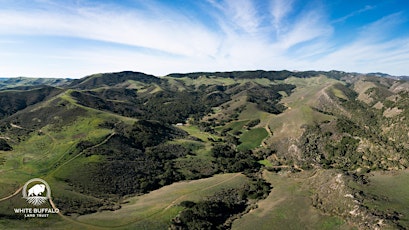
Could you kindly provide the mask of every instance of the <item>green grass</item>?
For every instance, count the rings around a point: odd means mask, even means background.
[[[64,178],[85,163],[99,161],[100,159],[93,157],[70,160],[74,157],[67,154],[72,147],[82,139],[95,140],[109,134],[110,130],[101,129],[97,127],[101,120],[96,115],[77,120],[74,124],[65,127],[59,132],[52,132],[49,126],[42,129],[45,134],[40,136],[35,134],[17,147],[13,153],[20,157],[8,158],[5,165],[14,170],[7,173],[2,173],[10,182],[19,181],[23,183],[29,178],[50,175],[45,177],[52,188],[54,197],[70,197],[76,200],[82,200],[94,199],[75,192],[66,183],[59,181],[54,177]],[[103,212],[78,218],[79,222],[84,222],[90,225],[91,230],[93,225],[121,226],[125,229],[166,229],[169,222],[182,208],[174,204],[185,200],[198,200],[226,186],[241,186],[245,181],[245,177],[239,176],[231,180],[228,178],[234,176],[228,175],[217,177],[191,182],[182,182],[183,186],[168,187],[137,198],[131,198],[128,203],[123,205],[122,209],[115,212]],[[268,135],[262,127],[245,132],[242,137],[243,148],[251,148],[258,147],[263,139]],[[200,131],[196,126],[185,126],[181,128],[203,140],[205,147],[197,151],[206,151],[210,145],[208,137],[216,138],[218,137]],[[49,221],[48,226],[57,226],[66,229],[84,227],[78,224],[64,221],[57,219]],[[18,223],[17,221],[12,223],[17,228],[30,226],[41,226],[37,224]],[[15,187],[11,186],[2,179],[2,185],[13,189],[5,191],[5,195],[12,193]],[[235,122],[232,126],[236,129],[242,129],[243,122]],[[58,168],[61,163],[71,161],[62,167]],[[0,223],[0,227],[10,223]],[[281,216],[287,215],[283,210]],[[59,169],[54,171],[55,167]]]
[[[253,120],[258,119],[262,120],[268,116],[270,116],[270,114],[266,112],[262,111],[258,109],[257,104],[248,102],[246,102],[246,107],[244,111],[242,111],[239,117],[239,119],[244,120]]]
[[[13,152],[13,160],[19,159],[20,162],[18,170],[29,172],[36,174],[45,174],[57,165],[60,160],[64,160],[68,153],[77,142],[84,140],[88,140],[93,141],[109,134],[112,130],[98,128],[98,125],[102,120],[97,117],[90,117],[86,118],[80,118],[73,124],[69,126],[65,126],[60,132],[56,132],[47,126],[42,129],[43,133],[41,136],[36,133],[33,134],[25,141],[16,146]]]
[[[364,204],[369,207],[371,211],[377,210],[388,213],[396,212],[401,214],[399,222],[404,228],[409,229],[409,171],[400,171],[398,172],[390,173],[386,173],[376,172],[371,176],[369,178],[369,183],[365,186],[358,186],[367,194],[376,198],[377,199],[365,199]]]
[[[212,76],[201,76],[195,79],[194,79],[186,77],[178,78],[177,79],[170,77],[162,77],[170,81],[172,85],[176,85],[174,81],[176,81],[174,80],[180,81],[187,85],[193,85],[197,87],[201,85],[231,85],[239,83],[244,84],[242,83],[253,82],[258,83],[258,84],[266,86],[273,84],[274,84],[274,82],[266,78],[254,79],[242,79],[224,78]]]
[[[198,149],[196,153],[199,155],[201,155],[208,156],[210,153],[210,149],[212,148],[212,144],[209,140],[209,138],[215,140],[219,139],[220,137],[216,135],[211,134],[206,132],[201,131],[197,126],[193,125],[187,125],[189,126],[184,126],[178,127],[185,131],[189,133],[189,135],[193,136],[201,140],[203,142],[199,143],[204,145],[202,148]],[[185,142],[185,140],[180,140],[181,142]]]
[[[348,100],[348,98],[341,90],[334,88],[331,89],[331,90],[334,95],[339,98],[346,100]]]
[[[178,81],[181,81],[187,85],[195,85],[193,86],[198,87],[201,85],[231,85],[237,83],[237,81],[233,79],[227,78],[223,78],[207,76],[202,76],[196,79],[189,78],[187,77],[177,78]],[[172,79],[174,78],[167,77],[163,77],[166,79]]]
[[[197,126],[193,125],[189,125],[187,126],[183,126],[177,127],[189,133],[189,135],[191,135],[200,139],[205,142],[207,142],[209,137],[210,138],[217,139],[218,137],[214,135],[210,134],[206,132],[201,131]]]
[[[85,215],[77,218],[78,221],[98,226],[116,227],[121,226],[126,229],[167,229],[170,220],[176,216],[182,209],[178,204],[183,201],[187,200],[194,201],[198,201],[222,189],[242,186],[248,182],[248,178],[241,174],[225,174],[213,176],[214,177],[187,182],[183,182],[175,183],[171,185],[163,187],[148,194],[127,199],[125,204],[123,204],[121,210],[100,212],[93,214]]]
[[[264,86],[268,86],[274,84],[274,82],[266,78],[258,78],[254,79],[242,79],[238,80],[239,83],[243,83],[250,82],[256,83]]]
[[[49,125],[41,128],[41,132],[34,132],[18,144],[13,145],[13,151],[8,152],[4,152],[0,155],[4,161],[0,168],[0,185],[8,189],[0,189],[0,197],[7,196],[23,185],[28,180],[36,177],[45,178],[51,178],[52,172],[76,156],[71,154],[78,142],[86,140],[93,142],[97,142],[112,132],[112,130],[102,128],[98,126],[105,120],[114,118],[119,119],[126,123],[131,124],[136,119],[127,118],[99,111],[92,110],[88,110],[86,115],[78,118],[74,121],[59,128]],[[60,97],[70,100],[69,96],[66,94]],[[75,104],[70,104],[69,107],[75,107]],[[66,166],[72,167],[71,163]]]
[[[147,87],[148,87],[148,85],[144,83],[139,81],[129,80],[128,81],[131,85],[129,86],[138,90],[142,90]]]
[[[241,143],[238,147],[239,150],[250,150],[259,147],[264,139],[268,136],[268,132],[263,128],[254,128],[256,129],[252,129],[242,134],[240,138]]]
[[[242,121],[237,121],[231,122],[227,124],[224,126],[216,127],[215,130],[220,132],[225,129],[229,128],[233,129],[228,133],[233,133],[237,131],[243,131],[243,126],[247,124],[250,121],[248,120],[240,120]]]
[[[12,194],[23,185],[28,180],[36,177],[45,179],[51,187],[52,193],[52,197],[63,199],[63,197],[68,197],[72,200],[83,201],[85,202],[93,200],[97,203],[98,199],[94,197],[84,195],[77,192],[65,182],[54,178],[60,173],[60,178],[65,179],[68,173],[74,171],[79,167],[88,162],[99,162],[98,157],[93,156],[86,158],[75,158],[76,154],[69,154],[75,147],[77,143],[83,140],[95,141],[99,140],[112,132],[112,130],[101,128],[98,125],[110,115],[103,113],[95,113],[89,112],[87,117],[79,117],[72,123],[64,126],[60,129],[56,129],[49,125],[42,128],[40,133],[34,132],[25,140],[14,146],[13,151],[5,153],[6,163],[0,167],[0,187],[5,188],[0,190],[0,199]],[[64,221],[58,216],[42,220],[37,220],[19,221],[9,220],[4,222],[0,222],[0,228],[12,226],[19,230],[30,226],[38,228],[42,226],[47,227],[53,227],[58,226],[58,229],[70,229],[66,227],[67,222]],[[21,192],[11,199],[0,202],[0,215],[6,213],[13,215],[10,211],[15,207],[25,207],[21,200]]]
[[[320,77],[306,78],[307,79],[299,78],[289,78],[283,81],[283,83],[293,84],[297,86],[293,93],[289,97],[284,97],[281,101],[288,109],[276,116],[272,116],[268,121],[268,125],[274,134],[271,142],[279,143],[283,140],[290,138],[299,138],[303,131],[303,124],[312,125],[317,122],[321,122],[325,120],[335,119],[331,116],[314,111],[311,107],[316,107],[319,97],[323,95],[326,89],[340,81],[321,76]]]
[[[264,229],[268,230],[273,229],[315,229],[319,230],[340,229],[352,229],[339,218],[324,215],[318,210],[314,208],[311,204],[310,196],[311,194],[308,188],[303,186],[302,183],[306,179],[302,176],[298,177],[291,177],[284,174],[278,174],[265,171],[264,174],[265,179],[272,184],[273,188],[271,192],[267,198],[258,202],[258,207],[237,220],[233,222],[232,229],[238,230],[243,229],[255,229],[260,230]]]
[[[266,160],[261,160],[257,162],[267,167],[273,167],[272,163],[268,160],[264,159]]]
[[[233,132],[236,131],[240,131],[242,130],[244,125],[248,123],[248,120],[245,120],[241,121],[233,122],[226,126],[227,128],[231,128]]]
[[[182,91],[186,90],[185,86],[184,86],[183,82],[177,79],[172,78],[168,77],[164,77],[168,80],[169,83],[172,87],[173,88],[177,89],[177,91]]]

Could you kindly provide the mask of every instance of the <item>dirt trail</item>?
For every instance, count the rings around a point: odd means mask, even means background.
[[[95,145],[85,149],[75,156],[69,160],[60,165],[60,166],[51,172],[50,174],[52,174],[57,171],[62,167],[69,163],[80,156],[84,154],[86,150],[92,149],[100,146],[106,143],[110,138],[116,134],[115,132],[112,132],[110,135],[101,142]]]
[[[63,215],[61,212],[56,213],[63,219],[72,223],[83,226],[84,227],[88,227],[94,229],[108,229],[108,227],[102,227],[85,223],[77,221],[73,219]],[[50,204],[54,210],[58,209],[52,199],[50,198],[49,200]]]
[[[168,206],[161,210],[143,218],[139,218],[122,225],[105,227],[86,223],[78,221],[74,219],[64,215],[60,212],[58,212],[58,215],[63,219],[72,223],[85,227],[93,229],[106,229],[119,228],[127,226],[150,218],[156,215],[160,214],[164,212],[173,206],[179,201],[185,199],[188,195],[196,192],[203,191],[210,189],[225,183],[234,179],[242,174],[239,173],[235,175],[217,183],[211,186],[200,189],[195,190],[181,196],[172,201]],[[21,187],[12,194],[6,197],[0,199],[0,202],[9,199],[13,197],[22,191],[23,187]],[[49,202],[53,209],[58,209],[58,208],[50,197]],[[113,135],[112,133],[111,136]]]
[[[3,201],[7,200],[13,197],[19,193],[23,188],[24,187],[20,187],[20,188],[13,193],[13,194],[6,197],[0,199],[0,202]]]
[[[18,125],[11,123],[10,122],[11,127],[19,129],[24,129],[24,128]]]
[[[265,128],[268,133],[270,137],[274,135],[273,134],[270,129],[269,124],[270,123],[267,123],[264,128]]]
[[[229,181],[243,174],[239,173],[235,175],[217,183],[211,186],[200,189],[195,190],[185,194],[181,196],[170,202],[170,204],[166,207],[165,208],[151,214],[147,216],[140,218],[136,218],[124,224],[118,225],[117,226],[103,227],[95,225],[94,227],[103,228],[107,229],[108,228],[112,229],[115,228],[122,228],[151,218],[157,215],[159,215],[163,213],[170,208],[176,204],[177,202],[182,200],[188,195],[196,192],[203,191],[213,188]],[[69,221],[71,221],[89,226],[93,226],[93,225],[82,223],[84,222],[79,222],[72,219]]]
[[[267,139],[274,136],[273,135],[273,134],[270,129],[269,124],[269,120],[266,125],[265,124],[264,128],[268,133],[269,136],[264,139],[263,140],[261,143],[261,145],[265,148],[269,147],[268,146],[266,142]]]
[[[76,221],[66,216],[65,216],[60,212],[58,212],[58,215],[65,220],[66,220],[73,223],[88,227],[90,227],[93,229],[99,228],[102,229],[102,227],[96,226],[89,224],[84,223]],[[10,199],[15,196],[22,191],[22,190],[24,186],[23,186],[18,189],[12,194],[6,197],[2,198],[0,198],[0,202]],[[52,199],[52,198],[49,199],[50,204],[54,210],[58,209]]]

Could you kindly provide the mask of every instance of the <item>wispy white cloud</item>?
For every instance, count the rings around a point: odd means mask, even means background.
[[[251,34],[256,33],[260,30],[260,25],[262,22],[262,17],[258,16],[260,15],[254,1],[250,0],[225,0],[220,2],[212,0],[207,0],[211,5],[217,12],[214,12],[213,15],[218,21],[220,28],[226,33],[237,33]]]
[[[408,45],[409,40],[395,40],[385,43],[380,44],[378,43],[365,43],[359,40],[354,43],[340,49],[320,59],[316,62],[309,63],[309,65],[316,67],[321,66],[321,68],[325,66],[326,69],[339,69],[347,71],[370,72],[381,71],[399,75],[406,67],[402,64],[406,63],[409,58],[409,49]]]
[[[273,24],[277,34],[279,35],[282,31],[282,22],[292,10],[294,0],[272,0],[271,3],[271,14],[273,18]]]
[[[339,45],[333,41],[335,22],[345,21],[366,11],[373,10],[369,6],[336,20],[330,20],[324,7],[302,5],[300,0],[272,0],[266,6],[255,0],[206,0],[206,18],[213,21],[211,25],[191,12],[178,11],[159,2],[139,1],[140,8],[128,8],[113,4],[84,1],[71,1],[63,4],[59,1],[41,0],[32,7],[5,7],[0,10],[0,61],[4,66],[0,66],[0,74],[20,75],[29,74],[56,76],[73,76],[78,77],[96,72],[108,72],[126,70],[133,70],[162,75],[173,72],[210,71],[255,69],[335,69],[351,71],[368,71],[376,63],[377,67],[396,73],[406,68],[398,65],[409,58],[408,38],[394,38],[384,32],[398,28],[404,20],[402,13],[391,14],[361,28],[355,39]],[[33,37],[70,37],[77,41],[81,39],[99,41],[88,46],[67,41],[67,46],[55,44],[49,47],[43,46],[36,49],[23,49],[39,44],[29,40]],[[13,50],[10,42],[10,35],[19,36],[23,42],[21,48]]]
[[[334,69],[338,69],[347,71],[366,72],[370,72],[381,71],[398,75],[408,71],[406,63],[409,61],[409,37],[398,38],[392,38],[388,32],[390,30],[396,29],[404,19],[400,13],[388,15],[361,28],[355,39],[350,42],[338,47],[332,47],[332,51],[318,59],[305,61],[303,65],[317,68]]]
[[[306,42],[317,38],[324,37],[329,37],[332,33],[333,30],[331,26],[327,24],[321,13],[317,11],[311,11],[300,17],[294,24],[288,32],[280,36],[280,40],[284,48],[289,48],[300,43]]]
[[[383,17],[376,21],[366,25],[362,28],[359,34],[358,34],[361,39],[364,39],[368,41],[368,42],[372,41],[373,42],[378,41],[378,42],[384,39],[391,37],[393,31],[397,29],[401,30],[401,28],[397,28],[406,20],[402,14],[398,12],[399,13],[394,13]]]
[[[129,11],[116,9],[100,8],[96,8],[65,9],[64,13],[53,8],[53,10],[47,9],[23,12],[21,11],[12,11],[0,12],[2,16],[0,19],[0,33],[6,34],[47,35],[72,36],[144,47],[160,50],[178,55],[195,55],[205,52],[212,52],[212,48],[217,47],[217,35],[203,27],[203,25],[192,23],[189,19],[179,15],[178,18],[169,18],[168,15],[151,15],[147,12]],[[204,51],[202,47],[207,47]]]
[[[361,9],[358,10],[350,13],[340,18],[338,18],[332,21],[333,23],[337,23],[344,22],[350,18],[351,18],[367,11],[368,11],[372,10],[376,8],[375,6],[367,5]]]
[[[260,21],[259,15],[256,8],[251,0],[226,0],[227,15],[231,20],[233,22],[241,29],[248,33],[252,33],[257,31],[261,22]]]

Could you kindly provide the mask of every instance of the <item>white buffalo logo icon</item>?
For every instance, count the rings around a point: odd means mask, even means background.
[[[33,205],[38,206],[45,203],[47,200],[51,199],[51,190],[47,182],[39,178],[35,178],[28,181],[27,181],[23,187],[22,192],[23,198],[27,200],[28,203]],[[33,184],[31,188],[29,188],[31,183]],[[38,182],[36,183],[34,184],[34,182]]]
[[[42,194],[45,190],[46,186],[43,184],[37,184],[35,185],[28,190],[28,195],[26,196],[37,196],[42,195]]]

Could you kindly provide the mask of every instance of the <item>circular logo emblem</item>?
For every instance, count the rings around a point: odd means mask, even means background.
[[[37,206],[44,204],[47,200],[51,198],[51,190],[47,182],[43,180],[38,178],[34,178],[26,182],[24,186],[23,187],[22,194],[24,199],[26,199],[28,203]]]

